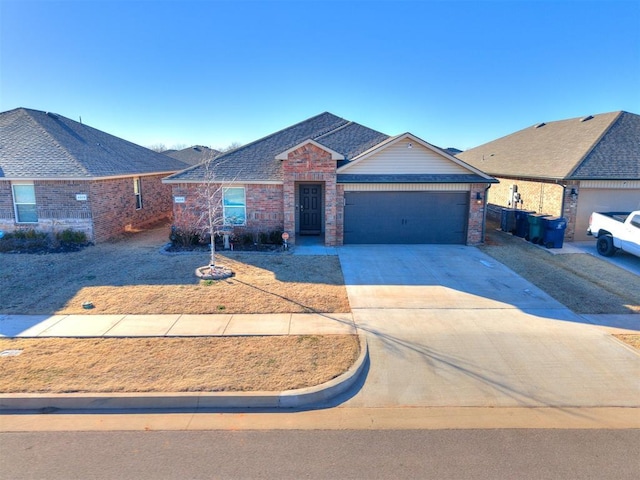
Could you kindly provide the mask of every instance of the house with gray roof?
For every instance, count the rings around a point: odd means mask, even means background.
[[[538,123],[529,127],[458,154],[457,158],[499,179],[501,184],[493,186],[488,193],[489,204],[504,207],[514,207],[567,218],[566,240],[580,241],[590,239],[586,234],[590,214],[594,211],[630,211],[640,208],[640,115],[619,111],[558,121]]]
[[[161,153],[179,160],[190,165],[196,165],[203,162],[220,155],[220,151],[205,146],[196,145],[179,150],[168,150]]]
[[[236,234],[286,232],[292,244],[302,236],[315,236],[326,245],[367,243],[376,244],[442,243],[447,244],[477,244],[483,241],[484,230],[485,192],[496,179],[410,133],[391,136],[325,112],[219,156],[209,162],[191,167],[167,177],[163,181],[172,187],[174,203],[174,221],[177,227],[189,230],[202,207],[199,192],[206,183],[216,184],[221,192],[222,219]]]
[[[16,109],[0,113],[0,231],[14,231],[18,229],[33,229],[43,231],[59,231],[70,229],[85,232],[92,242],[101,242],[116,236],[129,229],[135,229],[172,215],[171,187],[162,183],[161,179],[189,166],[184,162],[150,150],[57,114],[24,108]]]

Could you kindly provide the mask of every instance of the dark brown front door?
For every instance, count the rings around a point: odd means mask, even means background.
[[[300,226],[299,233],[302,235],[316,235],[321,233],[321,185],[317,184],[302,184],[299,186],[300,214]]]

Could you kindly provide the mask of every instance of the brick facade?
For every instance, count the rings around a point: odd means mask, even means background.
[[[567,221],[567,226],[564,237],[565,241],[572,241],[575,233],[577,206],[577,201],[571,195],[571,189],[579,190],[579,182],[565,181],[566,188],[561,184],[551,181],[528,179],[498,178],[501,183],[492,185],[488,193],[489,201],[492,205],[533,211],[558,217],[564,217]],[[516,205],[509,204],[511,185],[516,185],[521,202]]]
[[[245,184],[233,186],[241,186],[245,188],[246,210],[246,225],[234,227],[234,233],[240,235],[250,233],[254,234],[263,233],[269,233],[275,231],[284,231],[283,196],[283,186],[278,184]],[[199,216],[204,210],[201,204],[198,184],[190,183],[172,184],[172,191],[173,197],[184,197],[184,203],[173,203],[174,221],[175,226],[186,230],[196,229]],[[219,189],[222,185],[213,185],[214,190]],[[220,202],[221,198],[216,199]]]
[[[38,224],[18,224],[15,220],[11,182],[7,181],[0,182],[0,229],[7,231],[25,228],[48,232],[57,232],[67,229],[84,232],[90,240],[96,243],[104,241],[116,236],[129,229],[139,228],[171,215],[171,187],[161,183],[161,175],[141,177],[143,208],[137,211],[133,187],[133,177],[92,181],[73,180],[65,181],[34,181],[38,219]],[[77,194],[86,195],[87,200],[77,200]]]
[[[129,177],[91,182],[91,205],[94,221],[94,242],[100,242],[116,236],[126,231],[140,228],[165,218],[170,218],[172,213],[171,194],[171,187],[160,182],[164,175],[157,175],[153,176],[140,176],[142,201],[142,209],[136,209],[136,198],[134,194],[134,177]]]
[[[89,195],[89,183],[81,181],[37,181],[33,181],[36,198],[36,204],[38,219],[38,223],[17,223],[13,203],[13,195],[11,187],[11,182],[7,181],[0,182],[0,229],[10,232],[21,229],[32,229],[45,232],[60,232],[67,229],[84,232],[89,239],[93,239],[92,218]],[[87,194],[87,200],[76,200],[76,194]]]
[[[311,143],[308,143],[289,153],[287,159],[283,161],[284,183],[283,187],[284,201],[284,230],[289,233],[290,237],[289,241],[294,244],[296,235],[299,231],[297,227],[299,216],[299,206],[297,202],[297,191],[301,183],[317,183],[322,185],[323,207],[324,221],[322,225],[326,245],[333,246],[338,245],[338,238],[342,236],[342,232],[338,230],[338,215],[337,204],[342,202],[338,196],[336,182],[336,160],[332,159],[331,153],[324,150]]]

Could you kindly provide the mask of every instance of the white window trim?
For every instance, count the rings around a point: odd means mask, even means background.
[[[136,205],[136,210],[139,210],[143,208],[142,190],[141,181],[140,177],[135,177],[133,178],[134,184],[134,193]]]
[[[16,223],[23,224],[35,224],[39,223],[39,218],[35,222],[29,221],[21,221],[19,218],[18,205],[33,205],[37,207],[37,200],[33,203],[18,203],[16,200],[15,186],[32,186],[34,190],[34,199],[35,197],[35,187],[34,182],[30,181],[11,181],[12,194],[12,198],[14,210],[15,219]],[[37,209],[36,211],[36,217],[37,215]]]
[[[237,226],[246,226],[247,218],[246,192],[245,185],[241,186],[223,187],[222,192],[223,219],[224,225]],[[225,194],[228,189],[242,189],[243,197],[243,203],[242,207],[244,210],[244,219],[243,223],[228,223],[227,220],[228,216],[226,215],[226,211],[227,207],[224,203]],[[239,208],[239,206],[229,206],[232,208]]]

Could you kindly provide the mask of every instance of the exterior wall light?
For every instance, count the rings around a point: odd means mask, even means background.
[[[480,192],[476,192],[476,203],[478,204],[482,204],[482,197]]]
[[[570,193],[571,199],[575,201],[577,199],[578,195],[578,193],[576,189],[574,188],[572,188]]]

